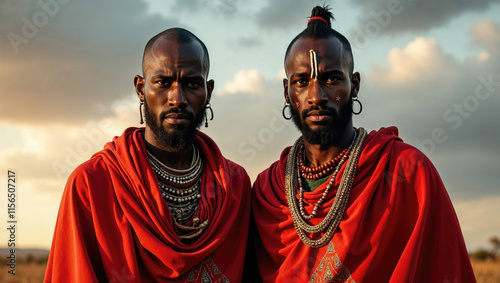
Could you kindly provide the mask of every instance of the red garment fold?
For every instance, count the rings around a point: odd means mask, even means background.
[[[252,209],[259,236],[257,240],[257,262],[264,282],[476,282],[473,273],[459,224],[451,202],[437,171],[425,155],[415,148],[403,142],[398,136],[397,128],[391,127],[371,132],[365,140],[344,216],[330,243],[320,248],[311,248],[303,243],[296,232],[287,202],[285,191],[285,167],[290,147],[284,150],[279,160],[258,176],[254,184]],[[316,224],[323,220],[332,205],[345,168],[345,163],[337,176],[332,188],[317,214],[309,223]],[[312,192],[304,192],[305,209],[309,215],[326,188],[326,183]]]
[[[120,137],[116,137],[88,161],[79,166],[69,177],[62,199],[45,277],[45,282],[156,282],[164,280],[175,282],[201,282],[203,276],[208,276],[212,280],[239,282],[242,276],[250,213],[250,195],[251,187],[249,177],[242,167],[224,158],[215,143],[205,134],[198,132],[196,143],[206,160],[201,183],[201,199],[193,217],[199,217],[200,223],[209,219],[209,225],[197,238],[189,243],[182,242],[175,233],[173,220],[168,207],[161,194],[156,176],[149,162],[141,133],[144,128],[128,128]]]

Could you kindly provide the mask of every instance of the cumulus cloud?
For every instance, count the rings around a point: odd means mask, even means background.
[[[453,80],[457,75],[456,65],[452,57],[444,54],[436,40],[432,38],[428,39],[419,37],[407,44],[404,49],[394,48],[389,51],[387,58],[387,67],[383,67],[377,64],[373,65],[372,76],[369,77],[370,80],[375,80],[379,83],[393,85],[412,87],[416,84],[420,85],[422,80],[430,80],[437,79],[441,82],[446,83],[446,81]]]
[[[485,51],[482,51],[478,53],[477,58],[478,61],[481,62],[488,61],[486,60],[490,59],[490,55],[489,53]]]
[[[379,29],[380,34],[401,34],[409,32],[414,33],[418,33],[427,31],[431,29],[445,25],[452,19],[468,12],[481,12],[485,11],[494,3],[500,2],[499,0],[469,1],[463,1],[445,0],[441,1],[425,0],[416,1],[408,0],[356,0],[349,2],[355,5],[360,6],[363,12],[358,26],[354,32],[370,32],[369,30]]]
[[[488,50],[497,51],[500,49],[500,25],[492,20],[484,20],[474,24],[470,30],[470,32],[473,38],[473,43],[476,45],[487,48]],[[484,52],[482,56],[484,58]]]
[[[497,112],[500,107],[500,75],[498,67],[500,63],[500,45],[491,44],[488,38],[497,38],[500,34],[496,28],[498,24],[487,21],[482,21],[473,25],[471,32],[471,43],[484,48],[471,58],[459,59],[444,52],[438,41],[432,38],[415,38],[407,43],[403,48],[394,48],[388,51],[385,63],[373,65],[367,73],[361,75],[362,80],[359,98],[363,103],[363,114],[354,118],[354,125],[373,129],[393,125],[397,126],[404,141],[417,147],[429,157],[437,169],[452,200],[459,219],[468,250],[473,251],[485,245],[489,236],[500,235],[498,216],[500,212],[498,207],[500,188],[498,184],[496,168],[500,168],[500,151],[497,146],[500,141],[500,132],[496,131],[499,121]]]
[[[64,182],[76,166],[89,159],[91,155],[101,149],[106,142],[110,141],[113,136],[120,135],[127,126],[138,125],[139,117],[137,103],[133,102],[134,97],[129,96],[112,102],[113,114],[103,118],[89,121],[85,124],[76,126],[70,124],[66,125],[44,126],[36,125],[17,128],[21,135],[21,139],[14,145],[3,148],[0,152],[0,167],[22,169],[23,180],[44,185],[34,186],[34,191],[51,193],[60,192],[63,188]],[[15,124],[11,126],[5,125],[4,128],[9,127],[16,128]]]
[[[270,79],[264,77],[261,82],[263,91],[256,93],[253,89],[250,93],[248,89],[231,94],[213,96],[211,102],[216,118],[211,122],[209,127],[200,129],[212,137],[217,143],[225,156],[243,166],[248,172],[252,180],[262,171],[273,162],[277,160],[284,147],[292,144],[299,135],[292,122],[285,120],[282,116],[284,101],[282,81],[282,70],[274,78]]]
[[[213,96],[211,102],[215,115],[214,121],[210,122],[210,127],[200,129],[212,137],[217,143],[225,156],[243,166],[249,174],[252,180],[267,166],[278,159],[280,153],[285,146],[291,145],[299,135],[292,122],[285,120],[282,116],[284,101],[282,81],[284,77],[284,69],[280,70],[273,78],[268,78],[255,69],[237,71],[232,80],[223,87],[223,91]],[[237,112],[237,119],[232,119]]]
[[[177,21],[148,14],[146,4],[139,1],[70,1],[65,2],[55,1],[2,1],[0,12],[0,29],[7,39],[0,42],[2,64],[0,85],[3,102],[0,106],[0,121],[7,121],[21,124],[74,123],[81,123],[87,120],[89,116],[99,119],[111,114],[112,109],[106,106],[119,96],[130,92],[133,88],[133,76],[141,71],[140,62],[144,45],[150,37],[168,27],[176,25]],[[47,7],[39,3],[51,3]],[[115,9],[118,4],[121,9]]]
[[[500,62],[500,53],[496,52],[500,47],[476,39],[485,31],[472,28],[471,40],[486,48],[488,54],[481,50],[474,58],[458,59],[451,55],[444,53],[434,38],[416,38],[408,43],[404,48],[395,48],[389,51],[384,65],[373,65],[370,71],[362,76],[362,83],[360,98],[364,104],[364,111],[359,120],[375,128],[382,126],[395,125],[399,127],[401,135],[405,141],[416,146],[429,156],[443,174],[444,182],[453,198],[459,199],[498,194],[498,187],[490,177],[495,174],[491,169],[500,166],[500,151],[496,145],[500,140],[500,133],[493,130],[498,122],[497,110],[500,106],[500,74],[497,69]],[[491,28],[488,35],[494,38],[500,33]],[[470,187],[481,187],[471,192]],[[480,26],[485,23],[477,23],[474,27]]]
[[[264,90],[264,84],[265,84],[263,75],[256,69],[252,69],[250,70],[239,70],[234,76],[232,80],[226,83],[223,87],[222,91],[217,93],[218,95],[241,93],[258,94],[262,94]]]

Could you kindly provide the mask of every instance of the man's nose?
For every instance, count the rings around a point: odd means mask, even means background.
[[[323,87],[319,81],[319,80],[315,79],[309,84],[308,95],[308,104],[313,105],[313,104],[318,105],[326,104],[328,101],[328,99],[325,92],[324,91]]]
[[[171,87],[168,93],[168,102],[169,106],[182,108],[187,106],[187,101],[185,97],[183,88],[182,84],[178,83],[179,82],[174,82]]]

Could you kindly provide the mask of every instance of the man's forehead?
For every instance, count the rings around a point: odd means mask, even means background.
[[[330,68],[340,69],[344,69],[343,54],[344,51],[342,43],[336,37],[331,37],[327,38],[316,39],[308,38],[302,38],[297,40],[291,47],[285,62],[285,71],[288,77],[294,73],[310,72],[311,67],[311,60],[317,60],[317,65],[321,68],[332,69]],[[314,58],[310,57],[314,54]],[[311,52],[312,49],[315,52]]]
[[[343,47],[341,43],[337,38],[333,37],[328,38],[316,39],[306,38],[302,38],[297,40],[292,46],[288,55],[286,59],[285,66],[286,66],[293,62],[300,65],[307,64],[310,59],[311,54],[310,50],[313,50],[317,57],[319,62],[323,59],[333,60],[335,59],[342,60],[343,56]]]
[[[143,66],[144,71],[150,70],[156,73],[161,70],[165,70],[166,71],[172,68],[179,67],[186,69],[194,69],[190,72],[197,70],[202,73],[203,69],[203,57],[204,55],[202,47],[196,42],[180,43],[173,40],[165,39],[161,39],[155,42],[149,51],[144,57]]]
[[[195,41],[180,43],[174,40],[168,39],[158,39],[152,46],[150,50],[146,56],[153,57],[165,57],[169,58],[176,59],[183,57],[191,59],[197,59],[201,61],[203,58],[203,50],[200,44]]]

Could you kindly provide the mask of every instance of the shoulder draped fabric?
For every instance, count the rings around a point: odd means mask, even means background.
[[[116,137],[88,161],[78,167],[69,178],[62,198],[44,282],[201,282],[204,276],[222,282],[239,282],[242,276],[250,213],[250,197],[251,185],[248,175],[242,167],[224,158],[216,145],[208,136],[199,132],[196,141],[207,162],[202,177],[201,193],[202,197],[195,215],[202,222],[208,219],[210,223],[200,236],[188,244],[182,242],[177,236],[169,209],[160,192],[156,176],[149,162],[141,133],[144,129],[129,128],[120,137]]]
[[[366,138],[344,216],[330,243],[320,248],[311,248],[303,243],[296,232],[285,195],[285,166],[290,147],[284,150],[279,160],[257,177],[252,194],[252,212],[259,235],[256,240],[257,258],[260,274],[265,282],[475,282],[473,273],[457,218],[448,195],[436,170],[425,155],[399,138],[395,126],[371,132]],[[324,218],[331,206],[345,168],[345,164],[337,176],[331,191],[310,223],[316,225]],[[308,215],[325,190],[325,183],[312,192],[304,192],[304,207]]]

